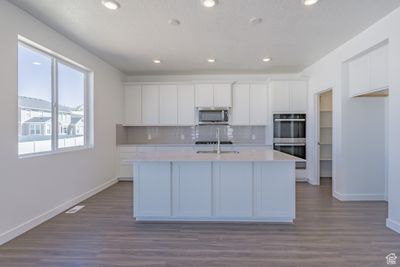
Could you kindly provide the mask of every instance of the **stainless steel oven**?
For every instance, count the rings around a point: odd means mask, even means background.
[[[306,114],[274,114],[273,118],[274,120],[274,149],[281,152],[286,153],[306,160]],[[296,163],[296,169],[306,169],[306,162],[303,163]]]

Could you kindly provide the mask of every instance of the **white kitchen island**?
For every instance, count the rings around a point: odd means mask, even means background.
[[[248,221],[271,222],[292,222],[295,217],[295,162],[304,160],[273,150],[267,149],[259,151],[248,150],[235,154],[198,154],[194,151],[163,151],[138,153],[127,161],[134,163],[134,217],[139,221]]]

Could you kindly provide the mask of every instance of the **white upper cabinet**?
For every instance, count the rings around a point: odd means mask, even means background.
[[[244,125],[260,126],[268,124],[268,90],[266,84],[235,84],[233,87],[233,97],[232,116],[231,125],[239,125],[246,126]]]
[[[196,84],[195,95],[195,99],[196,107],[231,107],[232,105],[231,84]]]
[[[141,120],[141,86],[139,85],[134,85],[132,86],[125,86],[124,104],[125,112],[125,124],[128,125],[141,125],[142,121]]]
[[[379,91],[384,89],[388,89],[388,48],[387,44],[377,48],[366,54],[356,58],[352,60],[348,63],[349,77],[349,93],[351,97],[355,96],[359,96],[370,93],[375,91]]]
[[[212,84],[196,84],[195,95],[196,108],[197,107],[213,107],[214,105],[214,89]]]
[[[290,102],[292,112],[306,112],[308,107],[307,102],[308,104],[307,97],[307,83],[304,81],[290,81],[289,83],[289,87],[291,94],[291,104]]]
[[[160,105],[159,100],[159,86],[157,85],[143,85],[142,88],[142,124],[145,125],[158,125],[160,121],[159,120],[159,109]]]
[[[275,112],[285,112],[290,111],[290,90],[288,82],[284,81],[276,81],[271,83],[271,99],[272,111]]]
[[[159,110],[160,125],[177,125],[178,121],[178,89],[176,85],[160,85],[159,88],[159,99],[160,103]]]
[[[231,107],[232,105],[232,92],[231,85],[229,84],[214,84],[214,92],[213,90],[214,98],[214,107]]]
[[[388,47],[389,46],[385,45],[371,52],[370,59],[371,68],[370,71],[371,75],[370,79],[371,85],[371,90],[376,90],[388,88],[389,83],[388,80]]]
[[[249,125],[250,121],[250,85],[248,84],[235,84],[233,87],[233,98],[232,117],[231,124],[234,125]]]
[[[352,96],[362,94],[362,92],[366,92],[370,90],[370,57],[368,56],[363,56],[354,60],[349,63],[349,86],[351,94]]]
[[[271,99],[272,111],[275,113],[284,112],[282,113],[291,112],[301,112],[299,113],[307,112],[308,105],[307,104],[307,81],[273,81],[271,84]]]
[[[259,126],[268,124],[268,89],[266,85],[267,84],[251,84],[250,87],[250,125],[259,125]]]
[[[193,85],[178,85],[178,125],[194,125],[195,123],[195,90]]]

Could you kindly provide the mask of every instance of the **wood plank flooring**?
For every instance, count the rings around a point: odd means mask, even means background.
[[[323,179],[321,186],[314,186],[304,183],[297,184],[297,218],[294,224],[235,223],[137,223],[132,218],[132,185],[128,182],[121,182],[83,202],[86,207],[76,214],[62,214],[28,232],[0,247],[0,267],[25,267],[29,266],[42,267],[74,267],[139,266],[156,267],[160,266],[251,267],[259,266],[290,267],[358,266],[367,267],[387,266],[385,256],[393,251],[400,257],[400,235],[386,228],[387,204],[383,202],[340,202],[331,197],[330,179]]]

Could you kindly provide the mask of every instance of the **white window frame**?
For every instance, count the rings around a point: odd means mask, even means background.
[[[84,66],[65,57],[48,49],[29,40],[22,36],[18,36],[18,45],[22,45],[34,51],[45,55],[51,58],[52,66],[51,65],[52,87],[52,108],[51,112],[52,118],[51,147],[50,151],[21,154],[17,153],[19,158],[25,158],[35,156],[40,156],[80,150],[86,149],[90,149],[94,147],[94,130],[93,122],[94,124],[93,111],[93,72]],[[58,115],[58,62],[84,74],[84,114],[83,118],[85,123],[84,128],[84,145],[69,147],[58,148],[59,137],[58,124],[59,120]]]

